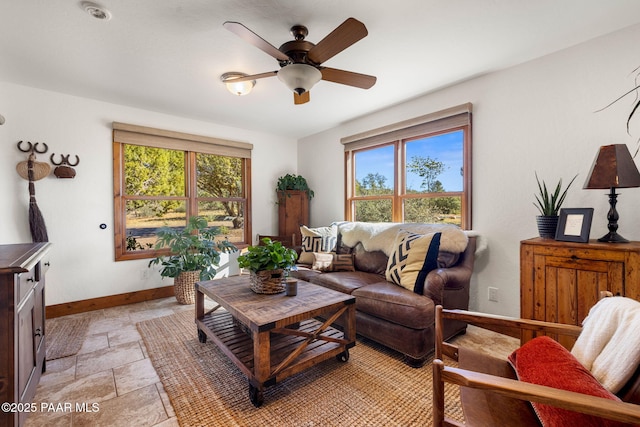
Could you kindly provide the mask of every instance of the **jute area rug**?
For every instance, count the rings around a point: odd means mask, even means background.
[[[70,318],[61,317],[61,318],[46,319],[46,360],[52,360],[75,355],[81,349],[89,328],[90,322],[90,318],[86,317]]]
[[[411,368],[402,363],[400,355],[368,341],[359,339],[356,346],[350,350],[350,361],[343,363],[330,359],[264,390],[264,405],[257,409],[250,403],[247,379],[223,353],[209,340],[203,345],[198,340],[192,311],[185,311],[178,314],[137,323],[152,363],[169,397],[181,426],[350,426],[432,426],[432,379],[430,363],[419,369]],[[447,385],[446,398],[448,415],[463,420],[457,387]]]

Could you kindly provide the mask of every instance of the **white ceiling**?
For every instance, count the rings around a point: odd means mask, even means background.
[[[78,0],[0,0],[0,80],[191,118],[298,138],[330,128],[346,121],[457,82],[533,59],[640,22],[640,0],[627,0],[231,0],[98,0],[113,16],[109,22],[99,21],[85,13]],[[238,71],[253,74],[280,69],[276,60],[222,27],[224,20],[239,21],[276,47],[292,39],[288,29],[297,23],[309,27],[308,41],[317,42],[350,16],[364,22],[370,34],[322,65],[378,76],[376,86],[367,90],[321,81],[311,90],[311,102],[294,107],[292,93],[275,77],[259,80],[252,93],[240,98],[227,92],[218,77],[225,72]]]

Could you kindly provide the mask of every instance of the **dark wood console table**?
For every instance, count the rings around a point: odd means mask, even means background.
[[[51,243],[0,245],[0,402],[15,404],[15,410],[0,411],[0,426],[22,426],[29,412],[18,410],[32,402],[41,375],[45,368],[45,318],[44,277],[49,265],[47,258]]]

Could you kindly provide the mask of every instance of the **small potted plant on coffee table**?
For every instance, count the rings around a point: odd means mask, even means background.
[[[239,267],[250,270],[250,278],[251,288],[255,293],[272,294],[283,292],[285,288],[283,280],[290,269],[294,266],[297,259],[297,254],[295,250],[283,246],[281,242],[275,242],[268,238],[263,238],[258,246],[249,246],[246,252],[238,257],[238,261]]]
[[[193,304],[195,296],[194,283],[200,280],[209,280],[213,278],[219,265],[221,253],[236,252],[237,248],[226,239],[216,240],[220,227],[209,227],[206,217],[194,216],[189,218],[187,226],[183,228],[162,227],[157,233],[158,239],[155,246],[156,249],[169,248],[170,255],[161,255],[150,261],[149,266],[160,264],[162,267],[160,271],[161,277],[174,277],[174,289],[177,301],[181,304]]]

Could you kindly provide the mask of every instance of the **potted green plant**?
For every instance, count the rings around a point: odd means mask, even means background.
[[[536,201],[534,204],[541,214],[537,218],[537,223],[540,237],[547,238],[554,238],[559,217],[558,216],[559,211],[565,199],[568,190],[577,177],[577,173],[563,191],[562,188],[562,179],[559,180],[553,193],[549,192],[544,180],[541,182],[536,172],[536,180],[538,185],[539,193],[535,195]]]
[[[160,273],[162,277],[174,277],[174,288],[177,300],[182,304],[194,304],[194,283],[200,280],[209,280],[213,278],[220,261],[220,254],[237,251],[236,247],[226,239],[222,240],[215,240],[220,227],[209,227],[206,217],[194,216],[189,218],[187,225],[183,228],[163,227],[157,231],[158,239],[155,246],[156,249],[169,248],[170,254],[166,255],[160,255],[149,262],[149,267],[160,264],[161,266]]]
[[[303,191],[307,192],[309,200],[314,197],[314,192],[309,187],[307,182],[305,178],[299,175],[293,174],[287,174],[278,178],[276,189],[277,192],[282,192],[286,195],[288,195],[287,192],[291,190],[296,191]]]
[[[249,246],[246,252],[238,257],[238,263],[240,268],[248,269],[250,273],[251,288],[254,292],[259,293],[272,294],[282,292],[286,289],[283,282],[290,269],[295,265],[297,258],[297,254],[295,250],[285,247],[281,242],[273,241],[269,238],[263,238],[258,246]]]

